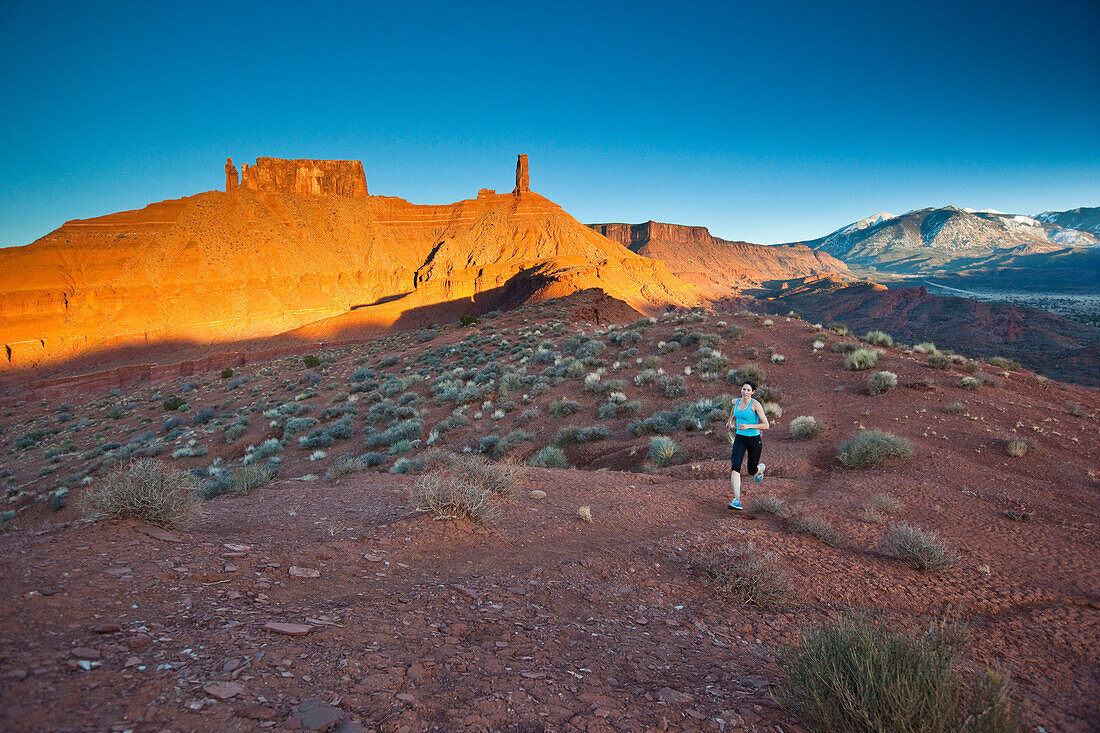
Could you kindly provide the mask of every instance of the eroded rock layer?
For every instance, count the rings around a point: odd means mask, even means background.
[[[720,298],[779,282],[812,275],[832,274],[849,279],[855,278],[845,264],[827,253],[814,251],[804,245],[787,245],[769,246],[721,239],[711,235],[706,227],[676,225],[650,221],[636,225],[617,223],[589,225],[597,232],[641,255],[663,261],[674,275],[696,286],[709,297]]]
[[[71,221],[31,245],[0,251],[0,368],[25,368],[95,349],[168,341],[203,344],[276,335],[311,324],[310,336],[339,338],[342,329],[364,330],[416,325],[595,287],[645,313],[671,305],[699,304],[699,292],[669,273],[663,264],[635,254],[579,223],[552,202],[535,193],[502,194],[482,193],[478,198],[440,206],[415,205],[398,198],[340,193],[312,195],[253,190],[243,185],[232,192],[210,192],[92,219]]]

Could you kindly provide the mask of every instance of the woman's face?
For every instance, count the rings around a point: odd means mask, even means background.
[[[753,393],[753,388],[747,383],[741,387],[741,393],[742,397],[746,398],[750,398]]]

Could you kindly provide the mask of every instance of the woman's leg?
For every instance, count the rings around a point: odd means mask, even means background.
[[[731,484],[734,494],[734,499],[727,507],[731,509],[741,509],[740,496],[740,490],[741,482],[740,471],[746,450],[746,445],[742,436],[737,435],[731,450]]]
[[[734,494],[734,501],[740,501],[741,483],[741,477],[739,471],[731,471],[731,483]]]

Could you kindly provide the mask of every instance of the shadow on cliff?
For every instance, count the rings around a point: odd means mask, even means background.
[[[539,292],[553,280],[525,271],[511,278],[505,285],[481,292],[474,296],[406,309],[391,321],[377,319],[381,315],[370,312],[378,306],[358,306],[344,313],[273,336],[212,343],[181,339],[115,346],[82,353],[72,358],[35,367],[11,370],[0,375],[0,398],[14,399],[31,395],[61,394],[73,390],[111,389],[239,367],[285,355],[306,354],[319,349],[352,344],[377,337],[454,324],[464,316],[480,317],[492,311],[505,311],[544,301]],[[632,319],[640,315],[634,308],[594,287],[549,300],[560,309],[559,318],[597,323]]]

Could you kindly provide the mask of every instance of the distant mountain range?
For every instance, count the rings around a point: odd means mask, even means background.
[[[986,210],[980,211],[961,209],[953,207],[920,209],[899,215],[882,212],[844,227],[824,237],[797,243],[832,255],[852,266],[899,274],[946,274],[965,268],[997,266],[997,259],[1007,255],[1015,256],[1056,252],[1070,248],[1085,249],[1098,246],[1098,235],[1089,227],[1100,228],[1097,209],[1078,209],[1068,212],[1047,212],[1037,217]]]
[[[1054,212],[1048,211],[1040,214],[1035,217],[1039,221],[1077,230],[1100,236],[1100,207],[1081,207],[1070,211]]]

